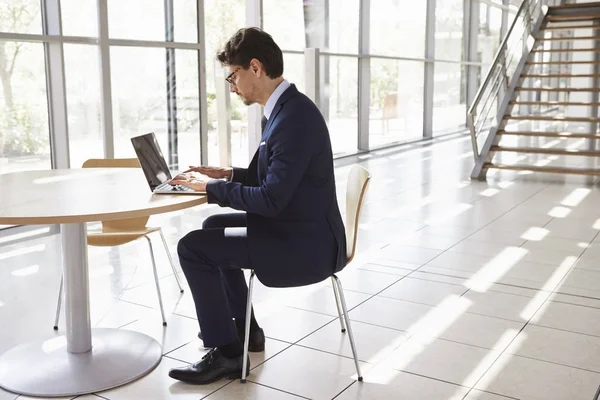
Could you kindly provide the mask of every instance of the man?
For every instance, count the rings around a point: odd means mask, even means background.
[[[299,286],[320,282],[343,268],[346,261],[346,239],[336,197],[331,143],[325,121],[314,103],[283,78],[283,54],[270,35],[256,28],[240,29],[217,55],[218,60],[229,69],[230,91],[239,95],[246,105],[257,103],[264,106],[263,129],[260,145],[247,169],[208,167],[196,167],[175,178],[172,183],[207,192],[208,201],[245,212],[212,216],[205,221],[201,230],[190,232],[177,244],[180,262],[191,289],[205,346],[213,349],[199,362],[190,366],[171,370],[169,374],[172,378],[195,384],[206,384],[225,377],[232,379],[241,376],[246,303],[248,290],[242,269],[254,269],[257,276],[265,285],[273,287]],[[252,313],[249,346],[250,351],[263,351],[264,335]],[[198,172],[216,180],[202,181],[194,172]]]

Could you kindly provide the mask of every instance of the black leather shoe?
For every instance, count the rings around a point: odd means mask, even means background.
[[[169,376],[174,379],[190,384],[208,384],[219,380],[223,378],[232,379],[240,379],[243,366],[243,355],[233,359],[225,358],[216,347],[210,351],[198,362],[189,366],[180,368],[174,368],[169,371]],[[247,370],[249,373],[250,367],[250,363],[248,359],[248,365]]]
[[[259,330],[250,332],[249,341],[249,347],[248,352],[263,352],[265,348],[265,337],[263,329],[259,327]],[[243,346],[245,336],[244,327],[240,328],[236,328],[237,332],[240,342]],[[198,336],[199,339],[203,340],[202,333],[199,331]]]

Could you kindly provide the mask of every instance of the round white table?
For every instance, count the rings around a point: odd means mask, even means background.
[[[22,395],[57,397],[92,393],[116,387],[135,380],[149,372],[159,363],[162,355],[161,345],[151,337],[137,332],[115,329],[91,329],[90,315],[86,223],[147,216],[179,210],[206,203],[206,195],[152,195],[141,169],[98,168],[18,172],[0,176],[0,224],[60,224],[62,237],[64,289],[66,317],[66,335],[54,337],[44,341],[19,345],[0,356],[0,387]]]

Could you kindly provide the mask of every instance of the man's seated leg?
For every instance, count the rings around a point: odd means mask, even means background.
[[[221,271],[225,288],[240,341],[243,345],[245,337],[245,321],[246,305],[248,290],[242,269],[236,268],[232,268],[222,267]],[[228,214],[218,214],[208,217],[203,223],[202,229],[239,228],[247,227],[246,217],[246,213],[230,213]],[[258,324],[252,309],[251,318],[249,348],[249,352],[260,352],[264,351],[265,343],[265,338],[264,333]],[[202,332],[198,332],[198,336],[202,341],[203,337]]]
[[[249,265],[247,241],[245,237],[226,237],[223,228],[192,231],[181,239],[178,245],[178,252],[182,269],[190,286],[205,344],[213,349],[197,363],[184,368],[173,369],[168,373],[172,378],[195,384],[207,384],[225,377],[232,379],[241,376],[243,361],[243,347],[238,337],[232,315],[219,266],[226,265],[238,269]]]

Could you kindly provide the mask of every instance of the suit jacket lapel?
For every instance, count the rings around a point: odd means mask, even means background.
[[[270,132],[270,128],[273,122],[274,121],[286,102],[294,95],[298,93],[298,91],[295,85],[291,84],[289,88],[285,90],[279,98],[273,111],[270,118],[268,120],[264,130],[262,133],[262,138],[264,138],[269,130]]]

